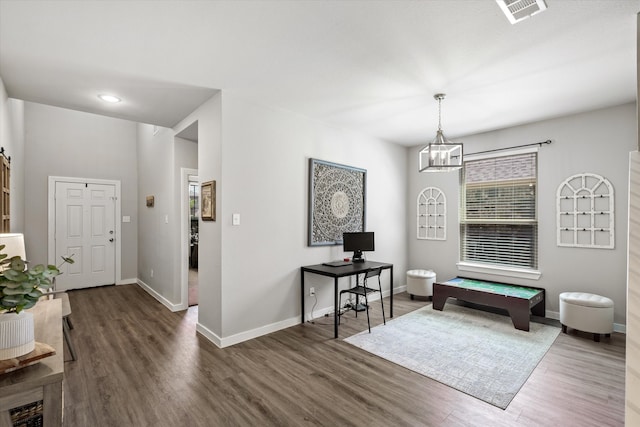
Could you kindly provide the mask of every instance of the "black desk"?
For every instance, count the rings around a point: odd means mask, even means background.
[[[334,278],[334,337],[338,338],[338,327],[339,297],[338,284],[339,278],[361,274],[379,267],[390,270],[390,300],[389,304],[390,308],[390,317],[393,318],[393,264],[373,261],[367,261],[360,263],[354,263],[350,265],[338,267],[327,266],[322,264],[306,266],[301,267],[301,307],[302,313],[301,317],[303,325],[305,322],[305,301],[304,284],[305,272],[321,275]]]

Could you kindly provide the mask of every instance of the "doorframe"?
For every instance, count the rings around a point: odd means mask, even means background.
[[[198,169],[184,168],[180,168],[181,176],[180,207],[181,214],[180,217],[180,236],[181,260],[180,264],[181,300],[180,306],[176,307],[176,311],[188,309],[188,277],[189,267],[188,263],[189,259],[189,216],[189,193],[188,188],[190,175],[198,175]]]
[[[48,178],[48,263],[52,265],[57,265],[57,261],[55,258],[55,233],[56,229],[55,206],[55,196],[56,184],[59,182],[96,184],[111,185],[115,185],[115,210],[114,215],[115,237],[116,241],[115,250],[115,285],[122,284],[121,271],[121,184],[120,180],[111,180],[87,178],[50,176]]]

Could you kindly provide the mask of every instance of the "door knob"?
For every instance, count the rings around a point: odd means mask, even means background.
[[[112,238],[110,238],[109,241],[112,242],[115,240]]]

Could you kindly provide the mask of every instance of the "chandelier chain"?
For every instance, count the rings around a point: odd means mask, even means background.
[[[441,118],[441,103],[443,99],[447,96],[443,93],[439,93],[434,95],[434,100],[435,98],[438,102],[438,131],[442,133]]]

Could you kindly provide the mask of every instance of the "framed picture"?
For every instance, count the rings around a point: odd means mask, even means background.
[[[347,232],[361,232],[365,230],[366,174],[366,170],[310,158],[309,165],[308,245],[313,246],[342,244],[342,233]]]
[[[216,221],[216,181],[211,181],[205,182],[201,184],[201,217],[203,221]]]
[[[146,199],[146,206],[149,207],[154,207],[154,196],[147,196]]]

